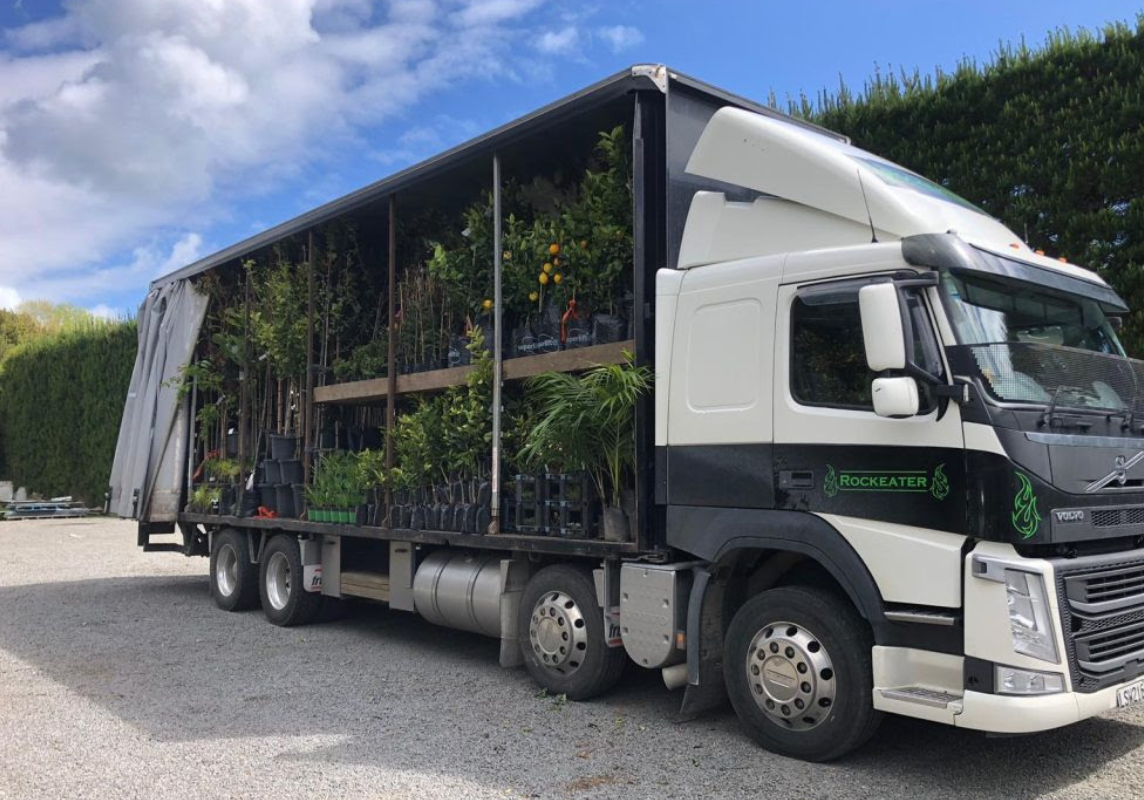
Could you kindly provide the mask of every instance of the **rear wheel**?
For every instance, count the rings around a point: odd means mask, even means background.
[[[303,587],[303,569],[298,541],[290,535],[278,535],[271,539],[264,551],[260,566],[259,585],[263,610],[268,620],[273,624],[285,627],[308,624],[316,618],[322,606],[322,596],[318,593],[306,592]]]
[[[583,570],[564,565],[555,565],[541,570],[530,579],[521,601],[520,614],[521,648],[525,666],[535,681],[551,693],[565,695],[572,700],[585,700],[603,693],[613,686],[621,676],[627,658],[623,649],[607,647],[602,611],[598,603],[591,575]]]
[[[248,557],[246,536],[234,530],[225,530],[213,537],[210,561],[211,595],[217,605],[226,611],[238,611],[253,608],[258,602],[258,570]]]
[[[827,590],[809,587],[782,587],[761,593],[744,604],[735,615],[725,638],[724,671],[728,693],[738,716],[758,742],[774,752],[811,761],[829,761],[852,751],[873,736],[882,715],[873,708],[871,651],[873,643],[868,624],[860,618],[851,605]]]

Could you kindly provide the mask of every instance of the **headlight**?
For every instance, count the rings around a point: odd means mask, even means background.
[[[1048,673],[1021,669],[1000,665],[995,665],[995,689],[998,694],[1023,695],[1038,695],[1064,692],[1064,687],[1063,675],[1056,673]]]
[[[1053,663],[1057,662],[1054,631],[1049,612],[1043,578],[1040,574],[1005,568],[1005,581],[1012,638],[1012,645],[1015,652]]]

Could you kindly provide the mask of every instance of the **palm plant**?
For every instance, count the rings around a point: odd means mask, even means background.
[[[579,376],[566,373],[548,372],[532,377],[526,384],[526,403],[535,412],[535,421],[520,452],[520,460],[534,467],[544,466],[562,471],[584,470],[589,474],[600,496],[609,507],[620,507],[627,475],[635,469],[635,409],[638,398],[649,390],[654,376],[648,367],[634,365],[630,352],[626,363],[596,366]]]

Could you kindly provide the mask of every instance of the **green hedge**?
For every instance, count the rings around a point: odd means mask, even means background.
[[[93,321],[21,344],[8,353],[0,367],[0,474],[45,496],[72,495],[92,506],[102,506],[107,485],[123,408],[137,349],[137,335],[135,322],[112,323]]]
[[[1144,16],[1132,23],[1111,25],[1098,34],[1055,32],[1041,48],[1006,47],[984,66],[966,61],[953,74],[876,76],[858,97],[845,90],[803,101],[792,110],[851,137],[856,145],[893,160],[947,186],[1001,220],[1034,247],[1099,271],[1134,309],[1123,331],[1126,346],[1137,356],[1144,355],[1144,117]]]

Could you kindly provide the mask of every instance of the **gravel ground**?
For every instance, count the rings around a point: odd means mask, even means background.
[[[206,560],[138,551],[133,524],[93,520],[0,522],[0,798],[226,797],[391,798],[619,797],[930,798],[1124,798],[1144,796],[1144,711],[1110,715],[1055,732],[1020,738],[998,738],[890,717],[870,745],[838,764],[811,765],[771,755],[748,742],[729,709],[690,724],[674,722],[680,695],[666,692],[657,676],[634,668],[608,698],[570,705],[539,695],[522,670],[500,670],[495,641],[430,626],[407,614],[366,607],[345,618],[301,629],[275,629],[257,612],[225,614],[210,602]]]

